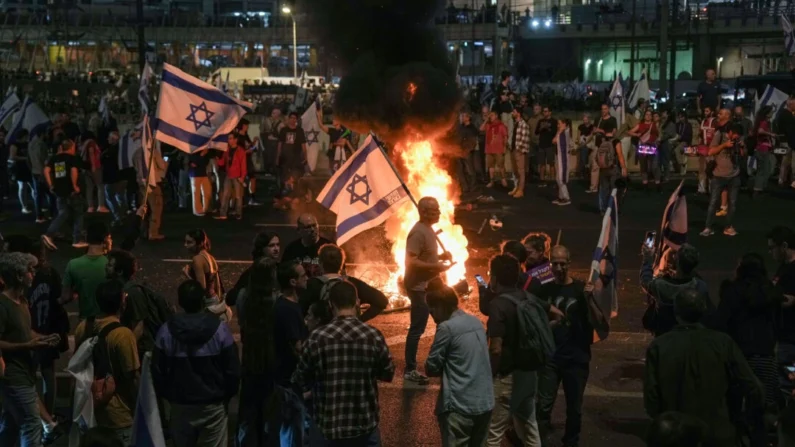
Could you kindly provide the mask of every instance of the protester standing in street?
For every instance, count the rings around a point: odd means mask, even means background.
[[[75,154],[75,143],[71,140],[66,139],[60,142],[59,153],[51,158],[44,169],[44,175],[49,188],[57,197],[57,203],[58,215],[51,223],[46,233],[43,237],[45,242],[50,249],[57,249],[53,239],[67,221],[71,219],[73,223],[72,237],[73,241],[72,246],[76,248],[84,248],[88,245],[85,240],[84,230],[84,222],[85,202],[81,192],[80,170],[82,165],[81,161]]]
[[[63,306],[77,298],[80,319],[97,316],[99,312],[96,294],[97,287],[106,279],[106,269],[107,261],[106,253],[112,249],[112,239],[108,228],[101,222],[93,222],[87,229],[88,250],[86,254],[71,260],[67,264],[64,274],[62,295],[60,301]],[[42,239],[45,243],[47,239]]]
[[[525,183],[526,177],[526,170],[525,168],[527,155],[530,149],[530,129],[522,116],[520,107],[515,107],[512,112],[512,116],[514,121],[512,139],[512,149],[514,157],[514,171],[518,179],[513,190],[508,194],[516,198],[520,198],[524,196]]]
[[[205,291],[203,286],[194,280],[187,280],[181,284],[178,290],[179,305],[185,312],[176,315],[167,323],[162,326],[157,335],[152,363],[152,376],[156,392],[171,403],[171,422],[170,431],[175,447],[198,446],[227,447],[228,403],[238,392],[240,369],[238,350],[231,329],[215,316],[205,311]]]
[[[380,331],[358,320],[356,308],[357,299],[356,288],[348,282],[342,282],[334,285],[328,295],[334,317],[331,322],[314,330],[303,346],[302,353],[292,378],[293,385],[299,389],[310,389],[312,406],[314,410],[313,418],[324,439],[313,445],[340,447],[345,446],[380,446],[381,438],[379,428],[380,410],[377,381],[392,382],[395,366],[383,335]]]
[[[317,276],[321,274],[318,256],[318,251],[321,246],[332,242],[319,234],[319,225],[317,219],[313,214],[305,213],[299,216],[297,220],[297,229],[300,237],[287,245],[284,250],[282,258],[283,261],[296,261],[302,264],[309,278]]]
[[[245,148],[238,146],[238,135],[234,133],[229,133],[228,138],[229,148],[223,153],[220,164],[226,168],[226,175],[221,196],[220,212],[216,219],[226,220],[230,200],[235,201],[234,212],[236,219],[241,220],[242,216],[244,189],[244,184],[247,173],[247,165]]]
[[[742,130],[740,126],[735,124],[729,124],[726,129],[716,132],[709,151],[709,155],[714,157],[714,168],[710,185],[710,200],[707,212],[705,228],[699,235],[704,236],[712,236],[714,232],[711,227],[723,190],[728,190],[727,224],[723,232],[726,236],[734,236],[738,234],[733,225],[733,218],[736,211],[737,202],[740,186],[740,175],[738,160],[743,150],[741,139],[742,135]]]
[[[462,446],[471,447],[483,447],[487,438],[494,400],[491,370],[489,366],[488,340],[482,324],[478,319],[458,307],[458,295],[451,288],[444,286],[427,293],[427,300],[431,315],[437,325],[433,343],[425,363],[425,372],[432,377],[441,376],[441,387],[438,397],[436,411],[442,438],[442,447]]]
[[[505,164],[504,160],[505,152],[505,146],[508,139],[508,131],[506,126],[498,118],[496,112],[489,112],[487,121],[484,121],[480,129],[486,135],[485,146],[486,163],[490,180],[486,187],[493,187],[495,180],[499,177],[502,183],[503,187],[507,187],[507,181],[505,173]]]
[[[404,376],[404,380],[415,382],[419,384],[428,384],[428,378],[417,371],[417,351],[420,338],[425,331],[429,315],[429,311],[426,301],[426,290],[429,281],[448,269],[451,264],[444,262],[451,261],[450,253],[438,254],[438,245],[435,232],[432,226],[438,222],[441,214],[438,201],[432,197],[424,197],[418,202],[419,220],[408,234],[406,242],[406,251],[404,285],[411,303],[410,320],[410,325],[406,339],[405,355],[406,365]]]
[[[556,177],[556,181],[558,189],[558,197],[552,203],[559,206],[565,206],[570,204],[571,202],[567,186],[568,179],[570,171],[568,162],[570,152],[574,151],[574,142],[571,135],[571,122],[567,119],[559,119],[557,122],[557,132],[553,140],[556,145],[556,155],[555,159]]]

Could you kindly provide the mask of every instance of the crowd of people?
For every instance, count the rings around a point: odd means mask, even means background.
[[[87,253],[70,261],[62,274],[48,263],[49,246],[22,235],[7,235],[0,243],[0,348],[3,353],[1,436],[4,445],[48,445],[63,432],[63,422],[54,416],[54,361],[69,350],[65,340],[74,335],[76,349],[89,342],[94,370],[94,427],[82,436],[85,446],[130,446],[143,364],[149,364],[164,432],[175,446],[226,445],[231,435],[237,445],[380,445],[378,381],[392,382],[396,368],[383,334],[367,323],[388,305],[384,293],[345,272],[345,250],[319,235],[317,218],[306,213],[297,220],[298,237],[285,247],[277,234],[262,231],[252,240],[252,264],[229,291],[225,291],[208,235],[201,229],[187,231],[183,245],[192,257],[176,290],[178,309],[136,276],[139,262],[130,251],[116,248],[106,225],[98,221],[88,226]],[[562,446],[580,445],[583,405],[590,369],[594,331],[609,319],[594,300],[594,285],[571,277],[569,250],[541,232],[503,243],[499,254],[490,259],[488,281],[478,277],[478,306],[486,322],[460,308],[458,295],[439,278],[452,265],[449,253],[439,253],[433,228],[441,213],[436,199],[428,197],[419,201],[419,219],[407,237],[405,287],[412,306],[406,339],[404,381],[427,386],[429,376],[442,378],[436,412],[443,445],[501,446],[504,437],[520,445],[543,445],[553,436],[552,411],[561,385],[566,404]],[[735,446],[744,438],[754,447],[767,446],[777,431],[786,440],[794,417],[789,402],[793,393],[795,269],[795,231],[779,226],[768,233],[767,250],[779,267],[771,279],[763,256],[752,252],[741,257],[734,277],[721,283],[719,297],[710,297],[709,287],[698,274],[699,251],[690,244],[666,252],[665,270],[654,274],[655,250],[644,244],[640,281],[649,301],[642,325],[655,336],[647,350],[643,393],[646,412],[653,421],[647,445],[664,447]],[[438,326],[426,360],[418,359],[418,343],[430,316]],[[72,330],[63,306],[76,300],[80,323]],[[236,429],[228,432],[229,400],[239,396]],[[238,346],[229,324],[236,314],[242,346]],[[36,394],[37,371],[43,380],[43,395]]]
[[[516,198],[523,198],[528,182],[543,187],[557,185],[553,203],[564,206],[571,203],[567,186],[569,172],[578,173],[586,183],[588,193],[598,193],[598,207],[604,213],[608,195],[614,187],[626,188],[630,159],[639,166],[642,189],[662,191],[662,184],[674,175],[686,175],[690,157],[698,159],[698,194],[710,194],[708,218],[702,236],[710,236],[714,216],[727,216],[726,236],[736,235],[732,222],[739,192],[743,186],[755,197],[767,190],[777,165],[780,166],[777,178],[779,186],[795,186],[792,151],[783,156],[775,155],[773,149],[783,142],[795,148],[795,99],[790,99],[773,117],[773,106],[762,106],[751,121],[741,105],[730,109],[722,105],[714,70],[707,70],[705,81],[699,87],[697,107],[702,119],[694,124],[685,111],[651,110],[648,102],[641,99],[633,113],[627,113],[620,127],[609,105],[604,103],[596,119],[586,112],[578,129],[572,129],[571,121],[565,118],[555,119],[549,106],[531,103],[527,95],[518,96],[511,91],[511,74],[504,71],[492,104],[483,105],[478,112],[467,110],[462,113],[456,132],[457,141],[465,154],[457,160],[457,179],[462,191],[469,192],[484,184],[488,189],[499,182],[505,187],[514,186],[508,194]],[[570,154],[576,161],[576,167],[569,166]]]

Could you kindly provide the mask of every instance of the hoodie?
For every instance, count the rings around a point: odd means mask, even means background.
[[[175,404],[192,405],[216,404],[226,402],[237,393],[240,375],[240,367],[238,350],[231,331],[227,324],[220,321],[217,316],[205,312],[194,314],[177,314],[166,324],[161,327],[156,337],[152,371],[155,387],[158,395]]]

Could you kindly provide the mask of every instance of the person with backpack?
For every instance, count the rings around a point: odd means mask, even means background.
[[[517,286],[520,274],[519,262],[513,256],[502,254],[492,258],[489,266],[491,291],[497,296],[489,302],[487,329],[489,344],[489,353],[494,390],[495,404],[490,424],[487,445],[491,447],[499,447],[506,432],[512,426],[524,446],[541,446],[541,441],[535,414],[536,403],[537,372],[551,357],[554,347],[548,321],[549,305],[528,294]]]
[[[441,389],[438,396],[436,412],[441,433],[442,447],[455,446],[466,446],[479,447],[484,445],[487,437],[494,401],[493,389],[486,333],[479,319],[459,308],[457,294],[451,287],[443,286],[428,291],[427,300],[431,315],[437,325],[434,339],[425,363],[425,370],[428,375],[441,377]]]
[[[96,292],[96,298],[99,314],[86,319],[77,326],[74,336],[78,346],[96,337],[96,343],[93,347],[91,354],[94,371],[94,381],[92,387],[94,410],[97,426],[114,430],[117,438],[126,446],[131,445],[133,419],[137,401],[141,365],[138,353],[136,337],[131,330],[121,324],[120,319],[125,299],[124,284],[120,281],[113,279],[99,283]]]
[[[553,325],[553,330],[555,345],[554,354],[539,373],[538,386],[538,420],[543,436],[551,431],[551,415],[558,389],[562,381],[566,403],[566,424],[562,443],[564,447],[573,447],[579,445],[582,420],[582,407],[585,388],[589,373],[594,327],[604,321],[604,316],[594,300],[592,284],[573,279],[569,274],[570,254],[566,247],[558,245],[551,250],[551,261],[555,281],[543,284],[535,280],[530,287],[530,293],[561,310],[565,317]]]
[[[359,301],[369,306],[367,310],[359,315],[360,320],[364,322],[368,321],[381,313],[388,306],[388,300],[384,293],[361,280],[344,274],[345,256],[344,250],[337,245],[329,243],[320,247],[318,251],[319,265],[323,274],[307,280],[306,289],[301,293],[299,301],[304,315],[308,314],[310,308],[314,303],[327,301],[330,289],[336,283],[345,280],[350,282],[356,287]]]
[[[153,291],[150,287],[134,281],[134,276],[138,269],[137,259],[130,252],[123,250],[112,250],[107,256],[106,274],[108,279],[115,279],[121,281],[124,285],[124,290],[127,295],[126,305],[121,320],[124,325],[133,331],[138,341],[137,346],[141,362],[145,353],[154,351],[154,339],[161,326],[172,317],[174,312],[164,297]]]
[[[595,138],[596,149],[594,158],[594,162],[598,168],[598,204],[600,212],[604,214],[607,207],[608,199],[615,184],[619,177],[626,178],[628,174],[621,141],[618,139],[598,134]]]
[[[237,394],[240,380],[240,364],[238,350],[233,334],[228,325],[216,317],[204,311],[206,294],[205,288],[195,280],[187,280],[178,287],[178,302],[184,313],[176,314],[160,328],[155,340],[155,349],[152,360],[152,377],[157,395],[170,402],[170,431],[174,447],[184,447],[200,445],[211,446],[227,446],[228,403]]]

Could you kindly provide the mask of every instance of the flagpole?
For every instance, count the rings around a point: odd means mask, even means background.
[[[148,162],[147,176],[145,180],[145,191],[142,203],[143,206],[147,204],[148,197],[150,190],[150,179],[152,175],[152,171],[154,159],[154,138],[147,138],[147,145],[151,146],[149,164]],[[146,131],[149,127],[149,122],[148,115],[145,115],[144,120],[144,125],[142,131],[142,138],[149,133]],[[141,149],[145,151],[148,149],[144,147]]]
[[[403,180],[401,176],[388,155],[384,150],[375,137],[371,131],[370,135],[376,143],[379,149],[383,155],[396,177],[400,180],[401,184],[406,192],[411,201],[419,212],[419,206],[417,201],[412,194],[410,190]],[[442,249],[443,253],[448,253],[443,243],[439,237],[439,232],[434,232],[437,242]]]

